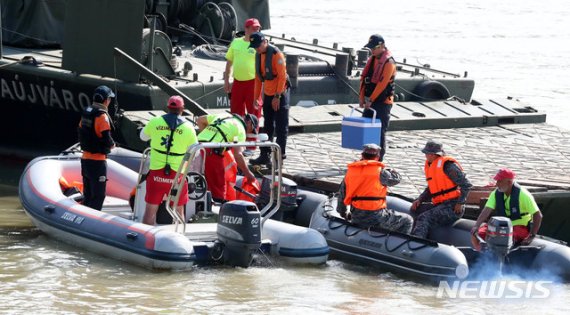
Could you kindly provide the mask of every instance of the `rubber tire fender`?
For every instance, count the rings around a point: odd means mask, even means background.
[[[443,100],[447,99],[451,96],[450,92],[445,85],[438,81],[424,81],[417,86],[414,90],[415,98],[419,101],[432,101]]]

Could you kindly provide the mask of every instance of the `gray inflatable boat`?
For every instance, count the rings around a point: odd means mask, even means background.
[[[478,252],[471,248],[471,229],[475,224],[474,220],[460,219],[451,226],[437,228],[432,231],[427,240],[408,235],[385,230],[373,229],[362,229],[341,218],[336,211],[336,199],[312,192],[299,189],[298,194],[300,201],[296,216],[298,224],[308,226],[318,231],[325,236],[331,251],[331,257],[354,263],[370,265],[401,274],[432,280],[452,280],[494,275],[501,271],[505,275],[510,273],[522,278],[526,276],[548,278],[548,280],[570,281],[570,248],[563,242],[538,235],[528,246],[514,245],[504,249],[503,257],[494,252],[490,243],[486,251]],[[409,214],[410,202],[398,196],[388,196],[387,201],[389,208]],[[323,203],[322,207],[316,207],[313,203]]]

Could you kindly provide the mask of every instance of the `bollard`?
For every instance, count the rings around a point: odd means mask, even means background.
[[[358,67],[364,67],[368,59],[369,55],[369,50],[365,49],[363,49],[357,51],[357,63]]]
[[[286,55],[286,68],[291,84],[291,88],[296,88],[298,83],[299,69],[299,55],[297,54],[292,54],[290,53]]]
[[[335,71],[337,75],[346,78],[349,73],[352,69],[349,69],[349,55],[346,53],[338,53],[336,54],[335,65]]]

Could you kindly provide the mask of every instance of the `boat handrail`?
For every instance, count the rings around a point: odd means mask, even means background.
[[[271,184],[269,203],[259,212],[263,217],[261,223],[263,225],[265,221],[275,214],[279,209],[281,201],[282,169],[282,160],[281,151],[279,145],[273,142],[264,141],[260,142],[249,141],[247,142],[232,142],[210,143],[205,142],[192,144],[187,150],[178,168],[166,201],[166,208],[175,221],[175,231],[178,232],[178,225],[182,225],[182,233],[186,232],[186,223],[184,219],[180,217],[174,206],[178,204],[182,190],[181,187],[185,182],[181,179],[190,171],[189,169],[199,152],[209,149],[223,149],[239,147],[267,147],[271,149],[270,157],[272,162],[271,171]],[[203,175],[205,162],[203,158],[198,173]]]

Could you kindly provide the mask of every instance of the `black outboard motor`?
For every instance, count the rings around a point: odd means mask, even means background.
[[[505,258],[510,251],[513,245],[513,230],[512,223],[510,219],[505,217],[496,216],[491,218],[488,223],[488,228],[486,236],[485,241],[489,250],[498,258],[500,263],[502,264]]]
[[[254,252],[260,248],[261,242],[261,219],[259,211],[254,203],[240,200],[224,203],[220,209],[217,230],[217,234],[220,241],[224,244],[223,255],[224,263],[233,266],[248,267],[252,262]]]
[[[273,219],[290,223],[294,223],[298,205],[297,204],[297,184],[293,181],[287,178],[282,178],[281,193],[281,203],[278,212],[271,218]],[[257,200],[257,205],[261,208],[268,204],[270,199],[271,185],[271,176],[267,175],[262,180],[261,191]]]

